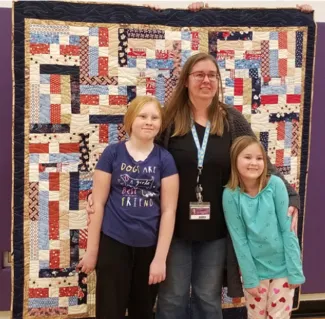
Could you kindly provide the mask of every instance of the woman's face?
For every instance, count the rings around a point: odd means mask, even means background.
[[[187,83],[188,90],[190,99],[192,100],[201,99],[208,100],[212,100],[217,92],[218,88],[218,76],[217,69],[215,65],[212,61],[208,60],[203,60],[196,63],[193,67],[188,78]]]

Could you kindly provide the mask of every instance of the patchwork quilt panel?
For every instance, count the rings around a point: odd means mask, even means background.
[[[271,160],[300,194],[299,237],[301,244],[304,216],[306,173],[308,164],[309,138],[315,35],[315,26],[312,16],[293,9],[207,9],[194,13],[184,10],[172,9],[157,11],[138,6],[50,1],[23,1],[14,3],[14,17],[13,70],[14,76],[13,147],[14,160],[13,185],[13,275],[12,300],[13,318],[86,318],[95,316],[95,274],[88,276],[76,272],[76,265],[85,252],[87,240],[86,198],[92,187],[92,175],[100,154],[107,145],[127,139],[123,124],[123,115],[134,96],[155,95],[164,106],[173,91],[181,69],[188,57],[199,52],[206,52],[215,57],[220,68],[224,90],[224,101],[242,112],[265,147]],[[225,318],[246,318],[243,300],[230,298],[225,287],[222,297]],[[299,301],[299,291],[295,297],[295,308]]]

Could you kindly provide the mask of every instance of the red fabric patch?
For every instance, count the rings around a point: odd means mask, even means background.
[[[109,37],[108,28],[103,27],[99,27],[99,47],[108,47]]]
[[[261,98],[261,104],[278,104],[278,95],[262,95]]]
[[[102,143],[108,143],[108,124],[100,124],[99,127],[99,142]]]
[[[279,59],[278,62],[279,71],[279,75],[282,77],[287,76],[287,59]]]
[[[101,76],[108,76],[108,57],[99,57],[98,64],[98,75]]]
[[[277,139],[278,141],[283,140],[284,140],[285,136],[285,123],[283,122],[279,122],[277,126]]]
[[[78,287],[60,287],[59,290],[59,297],[68,297],[77,296],[78,294]]]
[[[60,267],[60,250],[58,249],[56,250],[52,249],[54,250],[50,250],[50,259],[49,264],[51,269],[56,269]]]
[[[30,46],[30,53],[33,54],[49,54],[50,52],[50,45],[48,44],[40,44],[42,43],[35,44],[31,43]]]
[[[127,96],[121,95],[110,95],[109,98],[109,105],[126,105],[127,103]]]
[[[284,164],[283,165],[284,154],[284,150],[276,150],[276,166],[283,166]]]
[[[60,45],[60,54],[63,55],[74,56],[78,56],[80,55],[80,51],[79,46],[73,45]]]
[[[287,94],[287,103],[300,103],[301,99],[301,95],[299,94]]]
[[[49,153],[49,144],[47,143],[45,144],[29,144],[29,153]]]
[[[60,75],[56,74],[51,74],[50,77],[50,93],[53,94],[59,94],[61,93],[60,82]]]
[[[60,124],[61,122],[61,105],[59,104],[51,104],[50,109],[50,119],[52,124]]]
[[[49,190],[52,191],[59,191],[60,189],[60,173],[54,172],[50,172],[49,175]]]
[[[287,43],[287,32],[279,32],[278,38],[279,44],[279,49],[286,49],[288,48]]]
[[[79,144],[77,143],[60,143],[59,150],[60,153],[78,153],[79,151]]]
[[[81,104],[92,105],[99,105],[99,95],[86,95],[82,94],[84,95],[80,95],[80,102]]]
[[[49,289],[47,288],[29,288],[29,298],[48,298],[49,296]]]
[[[237,96],[242,96],[243,94],[243,79],[239,78],[235,78],[234,83],[234,95]]]
[[[58,240],[59,238],[59,202],[57,201],[50,201],[48,202],[49,214],[49,239],[52,240]],[[58,250],[57,250],[58,252],[60,251]],[[58,267],[53,267],[56,268]]]

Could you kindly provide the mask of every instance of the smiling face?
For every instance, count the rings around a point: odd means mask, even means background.
[[[142,140],[153,140],[159,132],[161,127],[161,113],[156,102],[149,102],[144,104],[134,119],[131,130],[131,135],[136,138]]]
[[[264,170],[265,164],[264,159],[263,152],[260,145],[256,143],[253,143],[248,146],[238,155],[237,160],[237,169],[241,179],[244,183],[250,181],[259,179],[262,174]]]
[[[195,64],[192,68],[187,80],[187,84],[189,96],[191,100],[199,99],[208,99],[212,100],[212,98],[216,95],[218,88],[218,73],[216,66],[212,61],[208,60],[201,60]]]

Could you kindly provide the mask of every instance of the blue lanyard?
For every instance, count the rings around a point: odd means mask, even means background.
[[[199,171],[201,171],[203,167],[203,165],[206,149],[209,136],[210,132],[211,125],[210,121],[208,121],[206,126],[202,146],[200,146],[199,138],[198,137],[194,122],[192,120],[192,125],[191,129],[194,140],[197,148],[198,154],[198,167]]]

